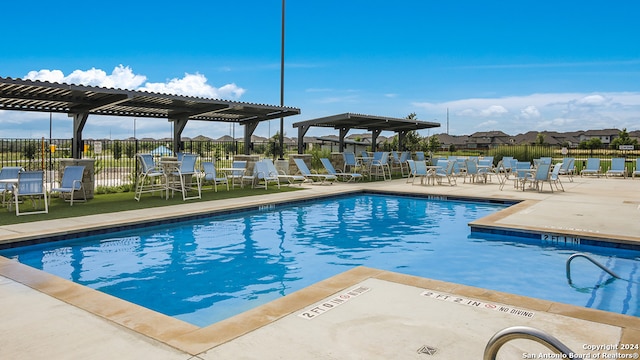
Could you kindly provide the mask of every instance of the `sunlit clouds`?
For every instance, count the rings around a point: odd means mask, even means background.
[[[245,90],[232,83],[217,88],[207,83],[207,78],[201,74],[193,74],[185,73],[184,78],[174,78],[164,82],[147,82],[147,76],[135,74],[131,68],[127,66],[119,65],[114,68],[110,75],[103,70],[94,68],[87,70],[75,70],[66,76],[61,70],[51,70],[45,69],[37,71],[30,71],[24,78],[30,80],[35,80],[82,85],[145,91],[169,94],[213,98],[219,98],[237,100],[244,94]]]

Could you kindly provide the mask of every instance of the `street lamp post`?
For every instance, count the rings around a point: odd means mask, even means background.
[[[283,107],[284,105],[284,65],[285,43],[285,0],[282,0],[282,6],[281,39],[281,59],[280,94],[280,106]],[[284,160],[283,137],[284,139],[284,119],[282,116],[280,119],[280,134],[279,141],[280,153],[279,159]]]

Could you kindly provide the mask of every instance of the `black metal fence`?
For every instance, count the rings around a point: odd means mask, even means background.
[[[83,157],[95,159],[95,187],[110,187],[130,185],[134,182],[137,167],[135,154],[156,152],[171,148],[171,140],[88,140],[84,142]],[[536,158],[545,157],[552,157],[555,162],[560,162],[563,157],[575,157],[577,172],[584,168],[587,158],[596,157],[601,159],[602,172],[608,170],[611,163],[611,158],[618,157],[626,158],[627,173],[632,173],[636,164],[636,160],[640,155],[640,150],[625,151],[606,149],[583,150],[579,149],[564,149],[557,147],[526,145],[518,146],[509,145],[483,150],[475,149],[460,150],[453,152],[436,152],[433,156],[493,156],[496,164],[503,156],[511,156],[522,161],[531,161]],[[0,139],[0,166],[20,166],[29,170],[41,169],[46,170],[48,179],[56,179],[60,169],[60,159],[67,159],[72,157],[71,149],[72,139]],[[244,153],[244,143],[237,141],[204,141],[188,140],[181,144],[184,152],[199,154],[201,161],[215,161],[220,166],[230,168],[234,155]],[[251,154],[274,158],[279,155],[278,143],[271,141],[262,143],[252,143],[249,148]],[[285,144],[284,154],[297,153],[297,146]]]
[[[83,146],[83,158],[95,159],[95,181],[96,187],[108,187],[129,185],[134,182],[137,169],[136,158],[136,153],[149,153],[154,151],[160,155],[172,155],[170,152],[163,154],[163,150],[172,148],[171,140],[85,140]],[[28,170],[37,170],[41,169],[47,171],[47,179],[56,179],[60,169],[60,159],[67,159],[72,157],[72,139],[0,139],[0,166],[20,166]],[[215,160],[219,166],[230,168],[234,155],[244,153],[244,143],[239,141],[203,141],[189,140],[181,143],[182,151],[186,153],[195,153],[200,155],[200,161],[210,161]],[[252,143],[250,147],[251,154],[257,154],[263,157],[279,157],[279,150],[277,142]],[[284,154],[297,153],[297,147],[285,144]]]

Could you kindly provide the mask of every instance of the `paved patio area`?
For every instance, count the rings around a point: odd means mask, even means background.
[[[558,338],[579,354],[614,354],[614,349],[589,349],[590,346],[640,342],[640,318],[633,317],[362,267],[354,269],[227,320],[202,328],[180,321],[0,257],[0,353],[5,358],[54,359],[84,358],[101,359],[228,359],[281,359],[292,358],[343,359],[380,358],[423,359],[431,352],[430,358],[480,358],[487,342],[495,332],[509,326],[526,325],[546,331]],[[507,185],[502,192],[496,184],[464,184],[460,180],[457,186],[427,186],[406,184],[405,179],[361,184],[305,185],[303,191],[200,203],[187,203],[176,206],[0,227],[0,242],[38,238],[53,233],[60,234],[183,216],[192,213],[203,213],[362,190],[420,193],[436,196],[525,200],[503,211],[472,223],[477,227],[520,231],[640,245],[640,181],[577,177],[574,182],[563,181],[566,192],[518,191]],[[517,340],[508,343],[500,353],[502,358],[538,358],[539,353],[548,354],[549,350],[531,341]],[[631,349],[620,353],[634,354],[640,351]]]

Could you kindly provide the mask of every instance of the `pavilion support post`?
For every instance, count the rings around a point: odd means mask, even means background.
[[[173,119],[168,119],[174,122],[173,133],[173,140],[172,149],[176,154],[182,150],[181,141],[182,133],[188,121],[188,118],[177,118]]]
[[[402,130],[398,132],[398,151],[403,151],[406,149],[403,147],[407,132],[406,130]]]
[[[73,159],[81,159],[83,151],[83,145],[82,132],[88,118],[89,113],[70,113],[69,116],[73,118],[73,131],[72,154]]]
[[[339,129],[339,152],[344,152],[344,140],[348,132],[349,132],[350,128],[345,127]]]
[[[380,134],[382,130],[376,129],[377,130],[372,130],[372,138],[371,151],[374,152],[376,151],[377,147],[377,139]]]
[[[310,127],[309,125],[298,126],[298,140],[297,138],[298,146],[298,154],[303,154],[304,152],[304,137],[308,131]]]
[[[244,136],[244,154],[246,155],[250,155],[251,147],[251,138],[253,134],[259,123],[259,121],[250,121],[252,122],[248,122],[244,123],[245,127]]]

